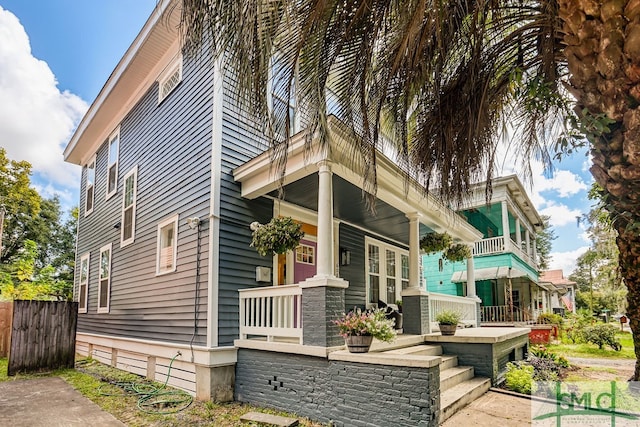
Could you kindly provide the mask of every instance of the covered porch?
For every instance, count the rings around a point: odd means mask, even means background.
[[[304,136],[300,133],[290,144],[286,169],[282,182],[283,198],[277,198],[280,177],[275,174],[270,153],[266,152],[234,170],[234,179],[241,183],[241,194],[246,199],[269,198],[274,200],[274,216],[290,216],[304,225],[306,234],[299,248],[288,254],[274,257],[270,278],[271,286],[249,287],[239,291],[240,323],[240,340],[256,339],[268,342],[288,342],[300,345],[327,348],[344,344],[332,321],[353,307],[370,308],[380,301],[389,304],[401,302],[404,322],[403,333],[419,335],[431,333],[436,313],[445,307],[459,306],[469,324],[478,325],[477,299],[472,285],[468,287],[470,297],[438,297],[428,293],[422,279],[419,243],[421,236],[430,232],[448,232],[456,242],[472,245],[482,235],[461,217],[425,192],[418,182],[406,179],[402,170],[382,153],[378,153],[376,174],[378,181],[374,214],[362,198],[364,167],[353,157],[353,146],[340,135],[338,121],[331,120],[332,143],[328,151],[306,150]],[[469,272],[473,276],[473,261]]]

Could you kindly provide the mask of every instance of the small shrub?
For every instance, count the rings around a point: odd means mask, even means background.
[[[622,347],[616,336],[617,329],[615,326],[607,324],[596,324],[596,325],[585,328],[585,341],[598,345],[599,349],[603,349],[603,345],[608,345],[616,351],[620,351]]]
[[[526,362],[533,367],[534,371],[533,379],[536,381],[557,381],[559,378],[559,366],[553,359],[543,358],[532,356]]]
[[[562,326],[564,320],[561,315],[550,313],[543,313],[538,316],[537,321],[538,323],[543,324],[550,324],[560,326],[558,327]]]
[[[524,364],[519,365],[512,363],[507,363],[507,371],[505,376],[507,388],[518,393],[529,394],[536,391],[537,387],[533,379],[534,375],[534,367],[530,365]]]

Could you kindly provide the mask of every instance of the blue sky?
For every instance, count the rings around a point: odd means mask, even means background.
[[[0,0],[0,108],[0,145],[6,149],[10,158],[29,160],[34,167],[32,182],[43,196],[58,194],[66,207],[77,205],[80,167],[63,163],[62,152],[75,127],[155,7],[156,0]],[[576,154],[557,163],[553,174],[544,174],[540,163],[532,162],[533,178],[530,185],[525,184],[533,202],[540,213],[550,215],[558,238],[553,243],[553,268],[563,268],[566,275],[572,270],[576,257],[589,246],[582,228],[577,227],[576,217],[587,212],[591,203],[586,196],[592,179],[588,171],[589,159],[583,154]],[[505,161],[502,174],[519,173],[511,162]]]

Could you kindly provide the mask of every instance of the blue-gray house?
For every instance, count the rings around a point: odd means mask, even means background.
[[[64,153],[66,161],[82,166],[75,288],[75,297],[79,302],[77,352],[156,380],[165,381],[170,360],[180,352],[172,367],[170,383],[204,399],[253,401],[292,410],[317,419],[349,424],[342,410],[329,415],[314,400],[316,395],[339,396],[336,384],[322,378],[366,377],[371,366],[383,365],[405,384],[406,393],[419,393],[403,406],[409,414],[437,423],[440,406],[440,350],[417,349],[414,356],[388,356],[361,364],[341,354],[344,342],[331,321],[350,308],[403,301],[404,335],[393,348],[422,345],[430,331],[430,298],[421,279],[419,240],[423,233],[448,231],[456,241],[471,245],[483,236],[463,218],[427,195],[416,181],[407,183],[397,165],[380,153],[376,215],[371,214],[362,198],[362,174],[358,164],[348,157],[351,143],[337,118],[331,120],[331,150],[304,152],[304,124],[296,120],[299,134],[293,137],[284,178],[284,198],[277,198],[279,176],[274,176],[264,134],[235,106],[230,89],[233,79],[213,61],[182,57],[178,32],[179,12],[173,6],[178,0],[160,0],[148,21],[114,70],[76,130]],[[306,235],[298,248],[285,255],[263,258],[250,246],[252,221],[264,223],[277,216],[290,216],[302,223]],[[390,415],[397,425],[415,425],[384,397],[390,383],[382,381],[369,387],[376,392],[369,402],[380,410],[380,424]],[[461,297],[457,302],[476,317],[476,300]],[[285,392],[303,399],[292,408],[283,403]],[[299,381],[304,370],[304,387],[294,392],[288,380]],[[473,377],[473,367],[466,371],[463,381]]]

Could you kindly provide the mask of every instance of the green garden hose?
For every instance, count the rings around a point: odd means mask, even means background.
[[[193,397],[184,391],[176,389],[169,389],[166,387],[168,383],[173,362],[182,353],[178,352],[171,360],[169,365],[165,383],[159,386],[149,383],[123,382],[109,381],[109,384],[119,387],[122,391],[118,393],[108,392],[104,390],[102,385],[99,390],[100,394],[107,396],[127,396],[134,395],[138,396],[138,400],[137,405],[138,409],[146,413],[161,414],[172,414],[184,410],[192,403]]]

